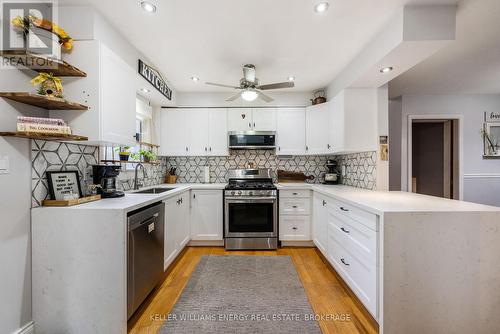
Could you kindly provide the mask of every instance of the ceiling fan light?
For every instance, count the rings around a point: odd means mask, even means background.
[[[254,101],[258,96],[258,94],[256,91],[252,90],[245,90],[241,92],[241,96],[243,100],[250,102]]]
[[[314,11],[319,14],[323,13],[327,11],[329,7],[329,2],[326,0],[319,0],[321,1],[317,1],[314,5]]]
[[[157,7],[152,3],[148,1],[141,1],[140,4],[144,11],[148,12],[149,13],[155,13],[157,9]]]

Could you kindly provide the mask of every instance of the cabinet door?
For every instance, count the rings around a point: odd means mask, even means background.
[[[329,144],[329,102],[317,105],[306,108],[306,148],[308,154],[321,154],[328,153],[330,145]]]
[[[208,155],[209,143],[209,128],[208,124],[209,118],[209,114],[208,109],[200,108],[196,108],[194,109],[183,109],[183,111],[186,115],[186,119],[188,138],[188,155],[195,156],[201,156]]]
[[[135,141],[134,137],[135,133],[136,113],[136,71],[120,57],[103,44],[101,44],[101,100],[100,107],[101,115],[101,133],[102,141],[124,145],[134,145]]]
[[[305,108],[279,108],[277,111],[277,146],[278,144],[277,155],[302,155],[306,153],[305,149],[306,145],[305,134]]]
[[[197,190],[192,192],[191,201],[191,240],[223,240],[223,209],[222,190]]]
[[[179,204],[176,203],[178,207],[177,218],[177,230],[176,234],[177,238],[177,242],[179,250],[180,251],[186,246],[190,239],[190,195],[189,191],[179,196],[180,202]]]
[[[228,108],[228,131],[247,131],[252,130],[253,121],[252,120],[252,110],[248,108]]]
[[[181,109],[169,109],[161,111],[161,132],[160,155],[169,156],[184,156],[188,154],[188,148],[186,130],[186,121],[185,112]]]
[[[209,155],[216,156],[224,156],[229,155],[228,149],[227,120],[227,109],[210,109],[209,114],[209,119],[208,123],[209,131]]]
[[[327,236],[328,210],[328,203],[326,198],[315,194],[313,197],[313,205],[312,232],[313,240],[316,245],[321,252],[326,256],[328,239]]]
[[[290,241],[295,240],[306,241],[310,240],[310,216],[290,215],[291,216],[284,215],[280,217],[280,224],[279,239],[285,241]]]
[[[276,108],[257,108],[252,110],[252,127],[254,131],[276,131]]]
[[[344,135],[345,131],[344,112],[344,101],[343,94],[341,93],[331,100],[330,105],[330,137],[329,141],[331,146],[332,152],[343,152],[345,145]]]
[[[176,256],[179,251],[178,247],[178,243],[176,239],[177,233],[176,224],[178,212],[177,196],[173,198],[165,201],[165,215],[164,238],[164,270],[167,270],[168,266],[172,263]]]

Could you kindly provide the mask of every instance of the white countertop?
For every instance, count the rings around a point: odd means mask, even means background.
[[[500,211],[500,207],[490,206],[462,201],[452,200],[430,196],[398,191],[375,191],[340,185],[306,184],[308,183],[279,183],[277,189],[309,189],[338,199],[368,211],[378,214],[382,214],[385,212],[458,212]]]

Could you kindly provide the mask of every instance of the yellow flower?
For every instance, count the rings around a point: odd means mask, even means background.
[[[12,21],[12,24],[16,27],[20,28],[24,27],[24,23],[22,18],[19,16],[15,17]]]

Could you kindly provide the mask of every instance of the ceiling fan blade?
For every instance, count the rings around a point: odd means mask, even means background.
[[[230,88],[236,89],[240,89],[240,87],[237,87],[229,85],[215,83],[209,82],[205,82],[206,85],[210,85],[214,86]]]
[[[282,89],[280,88],[291,88],[295,86],[294,83],[295,82],[289,81],[285,82],[271,84],[263,85],[256,87],[257,88],[261,90]]]
[[[229,102],[233,101],[237,99],[241,96],[241,93],[239,93],[227,99],[226,101]]]
[[[256,92],[258,93],[260,98],[266,102],[272,102],[274,99],[267,95],[259,91]]]

